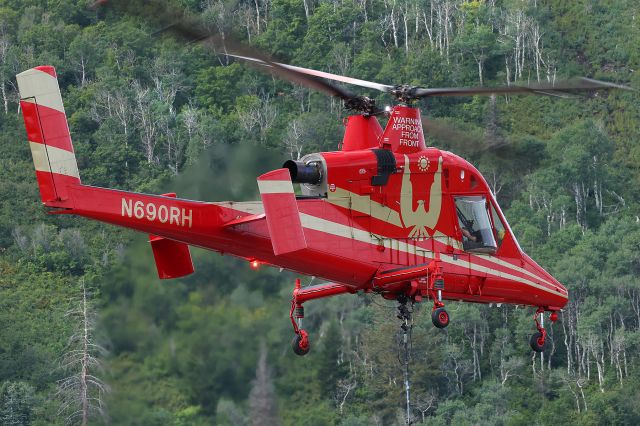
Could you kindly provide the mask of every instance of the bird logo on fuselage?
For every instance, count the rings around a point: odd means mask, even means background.
[[[410,161],[407,155],[404,155],[405,161],[400,200],[401,219],[405,228],[413,227],[409,234],[409,238],[420,238],[429,237],[428,229],[433,232],[440,216],[442,204],[442,192],[441,188],[442,182],[442,166],[443,158],[439,157],[437,170],[434,175],[434,179],[429,192],[429,209],[425,209],[425,200],[417,200],[418,206],[416,210],[413,209],[413,185],[411,181]]]

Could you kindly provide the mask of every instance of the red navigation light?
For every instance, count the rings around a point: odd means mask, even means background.
[[[255,270],[257,270],[260,264],[261,263],[257,260],[255,259],[250,261],[250,267]]]

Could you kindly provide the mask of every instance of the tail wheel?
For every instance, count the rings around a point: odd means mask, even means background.
[[[530,341],[530,345],[533,351],[540,353],[545,351],[548,347],[548,342],[544,335],[540,332],[536,332],[531,336]]]
[[[297,334],[294,338],[292,342],[292,349],[296,355],[303,356],[307,354],[310,350],[310,344],[308,339],[308,335],[305,330],[300,330],[300,334]]]
[[[432,313],[432,321],[435,327],[440,328],[444,328],[448,326],[450,319],[448,312],[442,307],[435,309]]]

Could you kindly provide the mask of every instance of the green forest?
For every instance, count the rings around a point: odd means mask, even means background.
[[[41,203],[19,105],[15,75],[35,65],[56,66],[83,184],[160,194],[174,190],[181,197],[210,201],[259,199],[255,177],[310,152],[336,150],[342,138],[344,111],[339,100],[282,81],[214,52],[202,43],[184,42],[156,25],[152,8],[144,14],[127,14],[83,0],[0,0],[0,425],[112,424],[151,425],[405,425],[401,336],[395,303],[374,295],[348,295],[307,303],[305,323],[314,348],[303,358],[292,353],[289,307],[296,274],[264,266],[254,271],[246,261],[192,248],[196,273],[184,279],[159,281],[146,235],[75,217],[48,215]],[[541,96],[435,98],[421,103],[423,113],[435,123],[458,129],[452,138],[426,128],[427,144],[455,152],[472,162],[484,174],[524,250],[569,289],[570,301],[555,324],[547,323],[553,346],[543,355],[532,352],[527,341],[534,330],[533,308],[447,303],[452,323],[443,331],[432,326],[429,303],[415,305],[411,341],[411,423],[435,425],[640,424],[640,97],[636,91],[611,90],[565,99]],[[256,48],[281,62],[383,83],[443,87],[516,85],[582,76],[640,88],[640,4],[634,0],[176,0],[171,3],[200,18],[207,28]],[[392,101],[380,95],[378,105]]]

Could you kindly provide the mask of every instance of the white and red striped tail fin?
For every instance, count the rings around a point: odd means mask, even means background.
[[[286,254],[307,248],[307,243],[302,225],[289,170],[284,168],[275,170],[259,176],[257,180],[266,218],[267,225],[273,250],[275,255]]]
[[[61,207],[71,207],[70,199],[71,195],[69,187],[81,183],[58,82],[55,68],[51,66],[39,66],[23,72],[16,76],[21,99],[21,107],[35,168],[42,201],[46,205]]]

